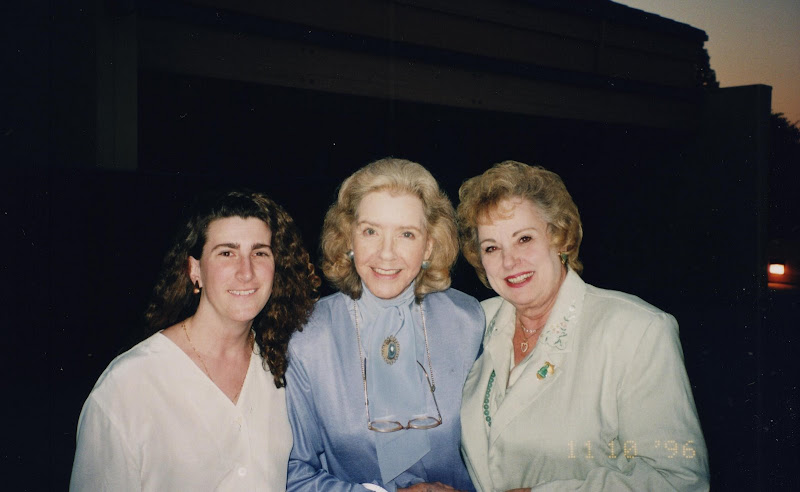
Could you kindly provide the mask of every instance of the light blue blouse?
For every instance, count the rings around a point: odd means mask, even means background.
[[[428,294],[423,302],[427,326],[436,397],[443,421],[442,425],[428,430],[402,430],[392,434],[407,432],[428,432],[431,451],[389,483],[382,483],[375,446],[376,432],[368,429],[352,299],[340,292],[317,302],[311,318],[302,331],[295,334],[289,346],[289,364],[286,375],[287,406],[295,444],[289,459],[287,491],[363,491],[362,483],[374,483],[391,491],[420,482],[441,482],[462,490],[474,490],[459,450],[461,393],[465,379],[478,353],[485,325],[483,312],[477,300],[454,289]],[[412,316],[419,317],[419,309],[412,309]]]

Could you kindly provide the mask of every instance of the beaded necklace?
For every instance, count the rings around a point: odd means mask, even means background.
[[[492,424],[492,420],[490,415],[489,404],[491,391],[496,375],[493,369],[489,378],[485,395],[484,402],[483,406],[485,419],[490,428]]]
[[[492,424],[492,419],[490,413],[490,397],[492,388],[497,374],[492,370],[488,381],[484,399],[483,402],[483,412],[485,420],[490,428]],[[547,360],[544,365],[536,373],[537,379],[541,380],[554,373],[555,366]]]

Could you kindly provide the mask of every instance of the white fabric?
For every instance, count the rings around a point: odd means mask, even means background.
[[[683,362],[677,323],[673,317],[635,297],[586,285],[574,272],[569,272],[543,331],[526,364],[516,368],[513,387],[508,386],[515,313],[513,306],[499,297],[483,301],[487,324],[483,353],[470,372],[464,388],[462,404],[462,451],[473,482],[479,492],[529,487],[534,491],[665,490],[708,491],[708,457]],[[491,372],[497,373],[488,399],[491,427],[487,425],[483,408]],[[540,379],[536,374],[548,361],[555,366],[554,372]]]
[[[78,424],[77,447],[70,487],[74,491],[190,490],[195,491],[272,491],[285,490],[288,457],[292,446],[292,436],[286,410],[284,388],[276,389],[270,371],[264,369],[257,348],[254,352],[238,402],[235,406],[228,398],[179,347],[161,333],[157,333],[115,359],[102,374],[84,405]]]
[[[386,489],[377,485],[369,483],[363,483],[362,485],[367,489],[376,492],[388,492]]]

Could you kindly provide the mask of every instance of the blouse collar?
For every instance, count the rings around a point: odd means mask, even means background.
[[[544,343],[551,349],[560,352],[570,352],[574,341],[574,324],[582,309],[586,289],[586,285],[579,275],[570,269],[559,289],[556,301],[540,336],[538,343]],[[489,322],[487,329],[488,342],[491,346],[498,342],[506,350],[514,335],[516,311],[513,305],[504,299],[502,304],[493,318]]]

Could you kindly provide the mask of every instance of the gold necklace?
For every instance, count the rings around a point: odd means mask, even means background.
[[[520,332],[524,339],[520,343],[520,349],[522,353],[526,353],[529,348],[528,339],[537,333],[539,329],[538,328],[534,329],[527,329],[521,321],[517,321],[521,329]]]
[[[206,374],[213,382],[214,380],[208,369],[204,359],[194,345],[188,333],[185,321],[183,321],[181,326],[189,344],[200,361]],[[246,370],[245,373],[240,384],[237,392],[232,399],[233,402],[236,402],[241,392],[247,374]],[[252,348],[252,344],[254,340],[254,335],[251,329],[248,339],[248,345]]]

